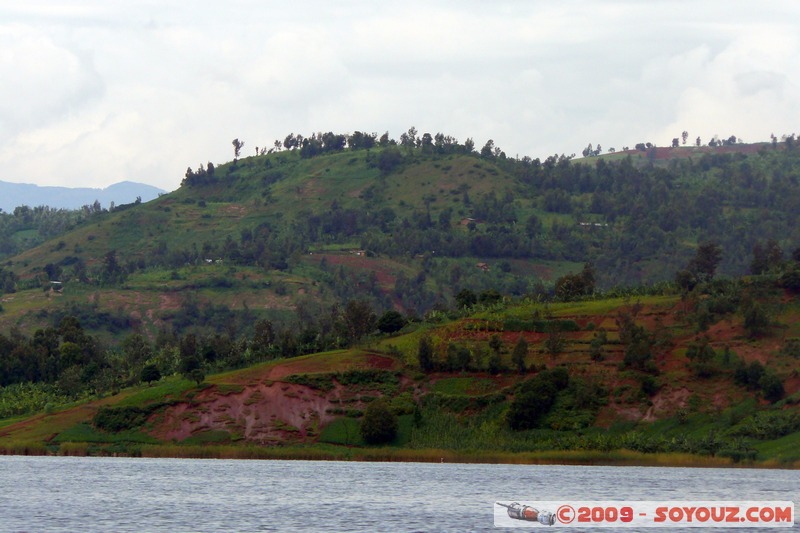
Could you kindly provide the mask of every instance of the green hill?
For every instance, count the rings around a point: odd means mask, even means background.
[[[143,331],[152,338],[181,308],[214,305],[230,316],[265,317],[291,326],[298,303],[314,306],[314,312],[353,299],[367,299],[376,311],[390,309],[419,314],[452,304],[454,295],[465,287],[477,292],[489,289],[516,296],[547,293],[556,279],[588,262],[594,265],[599,288],[669,282],[688,261],[699,242],[716,242],[723,251],[718,273],[735,276],[748,273],[754,246],[772,239],[785,251],[797,246],[800,188],[793,177],[800,160],[794,146],[738,145],[710,148],[662,148],[572,161],[565,157],[510,159],[500,150],[475,152],[446,138],[395,145],[374,139],[370,148],[343,149],[350,138],[337,138],[328,150],[323,134],[302,148],[245,158],[227,164],[189,169],[182,188],[150,202],[119,206],[111,212],[91,211],[56,225],[57,215],[40,210],[1,217],[15,244],[50,239],[8,259],[0,272],[4,295],[0,326],[17,325],[28,331],[56,322],[62,315],[97,311],[133,320],[110,329],[110,337],[120,338],[120,332]],[[47,292],[53,282],[61,282],[59,294]]]
[[[383,397],[399,419],[397,449],[545,453],[564,449],[603,454],[608,450],[723,455],[729,460],[797,461],[790,449],[797,436],[797,293],[800,288],[800,183],[800,152],[792,144],[637,150],[575,161],[563,156],[512,159],[488,144],[479,152],[439,135],[393,141],[328,134],[288,144],[292,149],[187,170],[181,189],[148,202],[70,212],[28,207],[0,216],[0,383],[0,439],[6,446],[79,452],[165,448],[167,442],[244,447],[271,444],[312,446],[315,453],[347,453],[336,446],[365,444],[354,440],[370,402]],[[94,417],[102,405],[122,409]],[[430,350],[421,362],[418,351],[422,340]],[[33,420],[13,419],[39,412]]]
[[[780,336],[797,334],[797,300],[782,303],[768,331],[753,337],[747,317],[735,311],[715,317],[705,333],[698,334],[696,312],[702,301],[721,296],[695,293],[689,299],[661,296],[554,304],[531,302],[479,305],[468,312],[408,326],[399,336],[371,335],[356,348],[270,361],[192,381],[175,376],[64,406],[51,402],[40,415],[0,421],[0,449],[7,453],[126,454],[149,456],[340,458],[536,462],[595,464],[766,465],[792,467],[800,461],[796,338],[780,347]],[[386,448],[366,444],[363,431],[371,404],[384,402],[398,426]],[[0,396],[0,408],[12,405],[12,386]],[[430,361],[424,364],[419,353],[424,342],[430,347]],[[771,389],[770,378],[781,384],[780,394]],[[761,294],[764,305],[779,296]],[[745,285],[734,285],[730,291],[751,290]]]

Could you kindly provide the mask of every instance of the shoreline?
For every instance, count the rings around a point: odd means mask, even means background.
[[[525,452],[459,452],[451,450],[390,448],[356,448],[333,446],[279,447],[213,445],[195,446],[160,444],[145,444],[121,448],[113,446],[101,446],[90,443],[63,443],[56,447],[36,442],[0,445],[0,455],[90,457],[88,456],[197,459],[276,460],[312,460],[378,462],[406,462],[484,464],[547,465],[593,466],[622,466],[713,468],[742,468],[800,470],[800,461],[782,462],[774,459],[734,462],[731,458],[704,456],[676,453],[660,453],[648,454],[626,450],[615,450],[607,452],[581,450]]]

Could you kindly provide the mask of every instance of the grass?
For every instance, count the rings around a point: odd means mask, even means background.
[[[647,454],[625,450],[607,452],[593,451],[548,451],[517,453],[482,451],[457,451],[433,448],[423,449],[410,449],[387,446],[370,448],[340,446],[332,444],[298,445],[282,447],[267,447],[251,445],[239,446],[220,444],[186,445],[168,444],[144,444],[127,448],[131,455],[154,458],[261,459],[386,461],[545,465],[550,464],[575,465],[654,466],[693,467],[728,467],[737,466],[728,458],[669,453]],[[31,455],[45,455],[55,453],[63,455],[85,455],[111,453],[113,449],[93,447],[85,443],[62,443],[56,451],[38,443],[18,442],[10,445],[0,445],[0,454]],[[738,465],[758,468],[769,467],[800,468],[800,461],[781,463],[773,461],[764,461]]]
[[[121,443],[140,443],[157,444],[158,440],[151,436],[136,430],[131,430],[121,431],[117,433],[108,433],[98,430],[87,423],[80,423],[58,434],[51,442],[59,444],[64,443],[102,443],[106,444]]]
[[[436,380],[431,387],[431,391],[452,395],[480,395],[495,390],[496,387],[493,381],[485,378],[463,377],[456,377],[452,378],[445,378]]]
[[[141,407],[157,401],[163,401],[167,399],[177,399],[183,396],[184,393],[196,387],[194,382],[178,376],[165,377],[151,386],[141,386],[125,391],[125,396],[114,405],[118,407],[129,406]]]

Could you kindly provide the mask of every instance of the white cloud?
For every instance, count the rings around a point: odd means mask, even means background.
[[[48,184],[103,186],[126,178],[176,188],[187,166],[232,158],[231,138],[245,139],[245,153],[294,132],[367,130],[397,136],[411,126],[433,133],[440,131],[481,144],[491,138],[510,155],[539,157],[579,151],[589,142],[618,147],[648,140],[664,145],[686,128],[693,136],[736,135],[755,141],[791,131],[798,122],[798,6],[781,0],[745,9],[721,1],[697,2],[566,1],[558,4],[535,2],[413,1],[402,4],[309,1],[299,6],[247,2],[219,3],[140,2],[134,3],[82,2],[79,6],[39,0],[0,9],[0,77],[10,81],[0,85],[0,179]]]

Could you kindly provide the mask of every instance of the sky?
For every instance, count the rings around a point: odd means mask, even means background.
[[[232,160],[234,137],[244,141],[243,156],[294,133],[367,131],[397,138],[408,129],[472,139],[479,148],[490,138],[510,157],[580,154],[590,142],[605,150],[647,142],[666,147],[684,131],[705,144],[715,135],[754,142],[800,131],[800,3],[785,1],[636,1],[441,0],[390,2],[304,0],[299,3],[266,1],[84,1],[0,0],[0,181],[100,188],[127,179],[174,191],[189,167]]]

